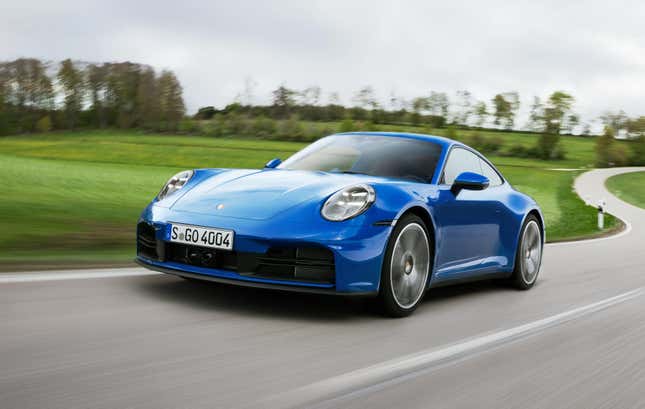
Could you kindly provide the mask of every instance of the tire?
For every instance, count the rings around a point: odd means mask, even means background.
[[[383,313],[391,317],[404,317],[409,315],[415,310],[422,299],[426,289],[431,270],[433,244],[425,224],[422,219],[415,215],[409,214],[399,219],[389,238],[381,274],[379,298],[379,304]]]
[[[516,288],[522,290],[527,290],[533,287],[537,279],[542,260],[543,246],[542,230],[538,220],[534,215],[529,215],[523,224],[516,252],[515,263],[514,270],[510,278],[510,283]]]

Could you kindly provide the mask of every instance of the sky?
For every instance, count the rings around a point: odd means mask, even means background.
[[[609,110],[625,110],[629,116],[645,115],[645,1],[444,1],[426,0],[372,1],[259,1],[235,0],[183,1],[0,0],[0,61],[29,56],[54,61],[69,59],[96,62],[129,60],[175,71],[184,88],[184,96],[189,113],[209,104],[221,108],[245,91],[245,84],[252,84],[252,103],[269,103],[271,90],[282,84],[299,90],[312,85],[321,86],[325,103],[330,92],[338,92],[343,103],[350,104],[353,94],[362,86],[371,85],[386,107],[391,95],[404,99],[427,94],[432,90],[454,95],[459,90],[469,90],[475,98],[489,102],[497,92],[518,91],[521,99],[521,116],[526,116],[534,94],[543,98],[556,89],[576,96],[575,110],[588,122]]]

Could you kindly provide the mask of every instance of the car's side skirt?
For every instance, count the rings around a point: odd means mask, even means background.
[[[513,273],[505,272],[494,272],[478,275],[474,275],[470,276],[451,279],[447,279],[436,281],[432,280],[428,288],[435,288],[448,286],[462,284],[479,281],[491,280],[508,278]]]

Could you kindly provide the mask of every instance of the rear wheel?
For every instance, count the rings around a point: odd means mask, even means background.
[[[511,283],[517,288],[523,290],[530,289],[536,282],[541,264],[543,247],[542,235],[540,226],[536,217],[530,214],[527,218],[523,226],[516,254],[515,268],[511,277]]]
[[[389,240],[381,276],[380,296],[380,302],[385,314],[394,317],[402,317],[411,314],[417,307],[425,292],[430,272],[431,260],[431,243],[425,224],[418,216],[409,214],[400,219],[395,227]]]

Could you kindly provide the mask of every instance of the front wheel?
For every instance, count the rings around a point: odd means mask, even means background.
[[[431,267],[431,244],[424,221],[414,215],[406,215],[398,221],[389,240],[381,276],[381,283],[379,297],[385,314],[394,317],[401,317],[409,315],[416,309],[425,292]]]
[[[523,290],[530,289],[536,282],[541,264],[543,247],[543,243],[541,229],[537,220],[534,216],[530,215],[527,218],[523,226],[516,254],[515,268],[511,277],[511,283],[517,288]]]

